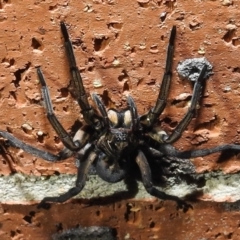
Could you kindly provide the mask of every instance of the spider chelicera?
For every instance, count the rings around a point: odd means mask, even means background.
[[[199,100],[201,98],[207,65],[203,67],[194,86],[190,107],[184,117],[178,124],[174,131],[169,136],[157,126],[158,118],[165,108],[170,87],[172,72],[172,67],[174,48],[174,42],[176,34],[176,26],[173,26],[170,35],[165,70],[162,82],[155,106],[147,113],[141,116],[138,115],[136,106],[132,97],[127,95],[127,101],[128,107],[124,110],[118,111],[114,109],[107,110],[98,95],[93,94],[92,97],[97,107],[97,112],[89,103],[88,96],[84,88],[81,76],[77,67],[72,45],[65,23],[61,22],[61,30],[64,38],[66,51],[68,57],[72,79],[72,94],[76,99],[80,107],[83,118],[86,124],[82,128],[78,130],[73,138],[64,128],[58,120],[54,113],[47,86],[44,77],[40,68],[37,68],[37,72],[42,88],[42,92],[47,114],[47,118],[61,140],[65,148],[56,155],[50,153],[36,148],[24,143],[6,131],[0,131],[0,136],[6,139],[9,145],[18,148],[43,159],[53,162],[63,160],[71,156],[75,156],[79,163],[77,176],[76,185],[67,192],[57,197],[46,197],[41,201],[40,206],[48,202],[64,202],[81,192],[85,185],[88,173],[92,165],[94,166],[97,174],[104,180],[108,182],[113,183],[123,180],[129,168],[131,161],[135,161],[140,170],[143,184],[148,193],[160,199],[176,201],[180,207],[188,208],[189,204],[176,196],[169,195],[159,190],[153,186],[150,167],[146,155],[160,153],[158,155],[181,158],[188,158],[208,155],[220,151],[232,149],[235,150],[240,150],[240,146],[232,144],[218,146],[214,148],[208,149],[184,151],[179,151],[171,145],[180,138],[182,134],[195,114]]]

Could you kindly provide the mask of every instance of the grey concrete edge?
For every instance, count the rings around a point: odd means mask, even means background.
[[[64,193],[75,185],[76,175],[61,174],[57,176],[56,175],[48,177],[44,176],[37,177],[37,176],[24,175],[19,173],[7,176],[0,176],[0,203],[21,203],[41,200],[47,196],[58,196]],[[240,200],[240,173],[232,174],[224,174],[221,172],[209,173],[203,175],[205,179],[205,184],[202,188],[198,188],[195,184],[187,183],[183,181],[177,184],[175,183],[162,189],[159,189],[169,194],[178,196],[178,197],[182,198],[195,192],[200,191],[203,193],[200,199],[205,201],[226,202],[232,202]],[[80,194],[76,196],[76,198],[89,199],[93,198],[110,196],[117,192],[128,191],[124,181],[112,184],[102,181],[98,176],[90,175],[86,184],[86,185]],[[148,194],[141,182],[138,181],[138,191],[134,198],[137,200],[153,200],[155,198]],[[172,179],[168,179],[170,183]]]

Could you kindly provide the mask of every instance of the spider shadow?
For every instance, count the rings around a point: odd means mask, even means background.
[[[235,156],[236,159],[239,160],[240,160],[240,152],[238,151],[230,150],[226,150],[221,152],[219,157],[217,161],[218,164],[223,163],[227,161]]]
[[[171,185],[173,180],[177,185],[184,181],[186,185],[191,185],[195,184],[196,188],[192,192],[185,195],[183,200],[194,202],[196,202],[198,197],[202,196],[204,192],[200,189],[205,185],[205,180],[203,176],[198,174],[192,170],[188,170],[193,166],[189,166],[190,160],[181,159],[175,158],[162,158],[157,160],[155,159],[149,158],[150,167],[152,172],[152,181],[154,186],[161,189],[168,188],[170,183]],[[139,183],[137,183],[142,181],[140,170],[135,162],[130,166],[128,173],[123,181],[124,181],[127,190],[120,191],[108,196],[100,197],[89,199],[72,199],[71,202],[74,203],[85,203],[87,207],[99,205],[106,205],[116,203],[122,200],[133,199],[135,198],[139,191]],[[179,170],[186,167],[186,172],[176,174]],[[169,182],[169,177],[171,179]]]

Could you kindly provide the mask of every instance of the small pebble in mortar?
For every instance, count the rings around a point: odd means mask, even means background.
[[[177,67],[177,71],[182,78],[188,79],[193,82],[197,80],[202,69],[205,64],[207,65],[207,69],[206,73],[204,77],[206,79],[211,75],[213,74],[212,69],[213,68],[211,64],[203,57],[204,58],[197,58],[187,59],[180,62]]]

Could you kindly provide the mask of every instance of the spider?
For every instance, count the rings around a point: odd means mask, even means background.
[[[78,162],[78,168],[76,185],[67,192],[57,197],[46,197],[41,201],[39,206],[52,202],[64,202],[81,192],[85,185],[88,173],[93,165],[97,174],[104,180],[111,183],[115,183],[124,179],[128,171],[131,162],[135,161],[140,171],[143,184],[147,192],[151,195],[163,200],[172,200],[177,202],[178,206],[185,209],[191,205],[176,196],[169,195],[159,190],[153,186],[151,172],[149,162],[146,157],[149,153],[164,156],[183,158],[188,158],[208,155],[220,151],[232,149],[235,150],[240,150],[240,146],[232,144],[227,145],[223,145],[208,149],[183,151],[179,151],[171,145],[173,143],[179,139],[191,120],[194,116],[202,93],[207,65],[203,67],[197,80],[195,83],[190,106],[186,114],[176,127],[174,131],[169,135],[157,126],[158,120],[166,105],[171,82],[174,47],[176,32],[176,26],[173,26],[171,30],[167,52],[166,65],[159,93],[154,107],[142,116],[139,116],[137,110],[134,100],[131,96],[127,96],[127,108],[123,110],[110,109],[107,111],[100,97],[95,93],[91,95],[97,107],[96,111],[89,103],[88,96],[84,88],[83,82],[77,66],[74,54],[73,49],[65,23],[61,22],[60,24],[70,68],[72,89],[71,92],[76,99],[80,107],[83,118],[86,124],[76,132],[73,138],[64,128],[58,120],[54,113],[47,85],[40,67],[37,68],[37,72],[40,82],[48,120],[56,132],[65,147],[56,155],[46,151],[35,148],[21,141],[6,131],[0,131],[0,136],[6,139],[9,145],[23,150],[36,156],[51,162],[59,161],[74,156]]]

